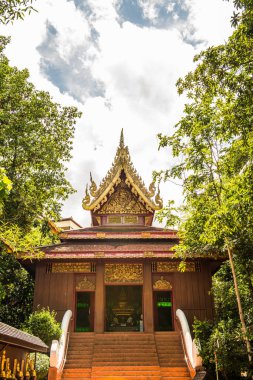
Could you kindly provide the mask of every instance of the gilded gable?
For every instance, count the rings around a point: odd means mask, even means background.
[[[121,182],[117,187],[114,193],[110,197],[107,202],[103,205],[99,211],[100,214],[145,214],[148,212],[144,205],[139,201],[137,197],[133,194],[124,181]]]
[[[97,186],[91,175],[90,178],[90,186],[87,185],[82,204],[83,208],[91,211],[92,217],[93,225],[105,224],[110,220],[105,216],[115,214],[119,220],[119,215],[123,215],[130,214],[129,217],[135,215],[142,215],[142,219],[145,224],[151,225],[155,210],[162,209],[162,202],[159,189],[156,194],[155,182],[151,183],[147,190],[144,183],[134,167],[131,160],[128,148],[124,143],[123,129],[122,131],[119,144],[113,164],[111,168],[99,186]],[[126,217],[121,217],[121,223],[126,223]],[[142,223],[137,216],[137,223]],[[147,215],[148,213],[148,219],[145,219]],[[128,223],[134,223],[132,221]]]

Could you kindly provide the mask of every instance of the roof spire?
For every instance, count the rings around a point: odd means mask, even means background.
[[[121,131],[120,140],[120,146],[119,144],[120,148],[124,148],[125,144],[124,143],[124,132],[122,127]]]

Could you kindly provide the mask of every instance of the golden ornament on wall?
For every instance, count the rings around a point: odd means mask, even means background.
[[[94,252],[94,257],[97,258],[101,258],[105,257],[105,252],[104,251],[100,251],[98,252]]]
[[[116,282],[121,283],[142,283],[143,281],[143,268],[142,264],[105,264],[105,282],[108,283]]]
[[[150,251],[146,251],[143,253],[143,257],[148,258],[153,258],[155,256],[154,252]]]
[[[172,286],[170,282],[163,278],[165,277],[161,276],[159,280],[155,281],[154,286],[153,284],[153,289],[156,290],[172,290]]]
[[[80,280],[76,286],[76,290],[78,291],[87,290],[95,290],[95,283],[94,283],[91,281],[85,276],[82,280]]]
[[[89,263],[53,263],[52,266],[52,273],[76,273],[85,272],[90,273],[91,271],[91,264]]]
[[[178,272],[179,270],[179,262],[157,262],[157,272]],[[186,272],[195,272],[195,263],[193,262],[186,262],[185,271]]]
[[[106,236],[106,234],[104,233],[97,233],[96,236],[98,238],[105,238]]]

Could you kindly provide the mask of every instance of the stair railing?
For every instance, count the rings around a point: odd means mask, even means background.
[[[200,380],[204,378],[206,374],[205,370],[202,363],[202,359],[199,355],[198,347],[195,340],[193,340],[191,334],[188,322],[184,312],[180,309],[177,309],[176,313],[176,317],[177,321],[179,327],[183,345],[186,361],[188,368],[190,373],[191,379]]]
[[[59,340],[53,340],[50,351],[50,365],[48,375],[48,380],[60,380],[63,369],[65,364],[68,346],[69,336],[69,327],[72,316],[72,310],[67,310],[64,315],[62,320],[61,327],[62,332]]]

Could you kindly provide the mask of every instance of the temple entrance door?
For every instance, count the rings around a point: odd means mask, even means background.
[[[76,312],[75,331],[78,332],[89,332],[94,331],[94,292],[86,292],[82,291],[84,292],[77,292],[76,295]]]
[[[155,291],[153,292],[154,296],[154,323],[155,331],[169,331],[173,330],[172,306],[172,293],[169,291]]]
[[[143,331],[143,322],[142,318],[143,314],[142,309],[142,286],[130,285],[114,285],[110,286],[106,286],[106,313],[105,311],[106,320],[105,321],[106,331],[116,332],[137,331]]]

